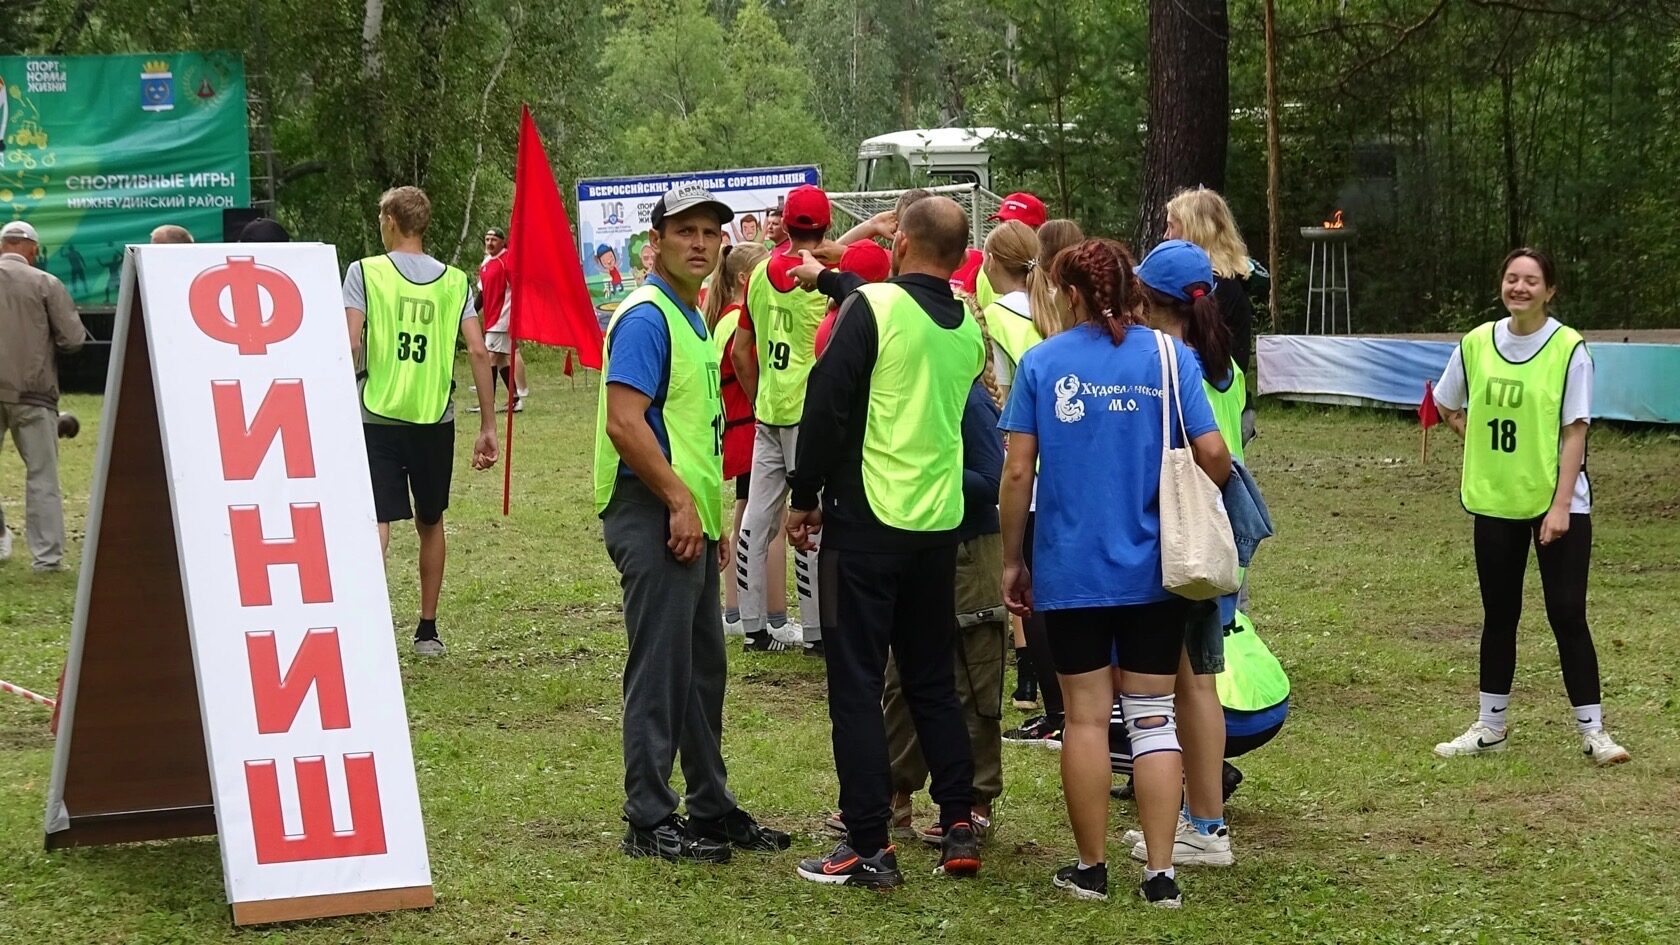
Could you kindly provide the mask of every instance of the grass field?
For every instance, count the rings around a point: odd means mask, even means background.
[[[1385,414],[1264,406],[1251,458],[1280,530],[1256,558],[1253,618],[1292,675],[1295,711],[1279,740],[1240,763],[1249,777],[1229,808],[1239,865],[1223,872],[1182,872],[1186,910],[1162,914],[1125,898],[1097,905],[1058,898],[1048,874],[1073,856],[1053,752],[1011,748],[985,871],[972,883],[935,879],[932,851],[902,850],[908,885],[887,897],[796,880],[794,862],[830,843],[818,824],[835,794],[820,662],[792,655],[732,653],[724,745],[737,795],[760,819],[796,833],[792,851],[709,869],[630,860],[620,855],[619,675],[624,645],[617,587],[586,492],[595,395],[590,384],[574,389],[544,360],[516,442],[514,516],[499,516],[500,477],[458,465],[441,627],[451,653],[434,661],[401,657],[439,905],[432,911],[315,922],[244,934],[230,930],[213,839],[44,854],[40,834],[52,749],[44,710],[0,694],[0,935],[17,942],[898,942],[1058,943],[1123,941],[1233,943],[1680,942],[1680,711],[1675,680],[1680,664],[1680,438],[1666,431],[1595,433],[1596,553],[1590,611],[1604,672],[1608,724],[1635,760],[1603,771],[1583,762],[1531,572],[1508,753],[1442,763],[1429,749],[1474,719],[1479,608],[1472,579],[1469,521],[1455,499],[1458,463],[1451,433],[1438,437],[1430,466],[1418,466],[1416,426]],[[0,677],[50,693],[61,666],[73,607],[74,574],[32,575],[20,535],[16,557],[0,567]],[[63,450],[66,506],[77,554],[99,421],[97,399],[69,397],[85,432]],[[414,614],[413,535],[398,530],[391,575],[399,621]],[[22,528],[21,465],[11,448],[0,453],[0,489],[12,527]],[[1109,848],[1116,887],[1127,889],[1134,874],[1117,842]],[[1129,807],[1115,805],[1115,832],[1131,825]]]

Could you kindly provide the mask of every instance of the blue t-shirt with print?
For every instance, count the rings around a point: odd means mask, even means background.
[[[1040,455],[1034,533],[1032,585],[1035,609],[1048,610],[1145,604],[1169,598],[1163,586],[1159,537],[1158,485],[1162,450],[1162,372],[1154,335],[1148,328],[1131,327],[1118,347],[1105,329],[1082,324],[1036,345],[1022,357],[999,427],[1036,436]],[[1185,425],[1191,439],[1218,430],[1202,385],[1203,373],[1194,353],[1174,339]],[[1176,418],[1172,424],[1174,446],[1180,443]]]
[[[626,385],[649,397],[652,402],[644,414],[667,460],[670,456],[669,438],[663,418],[663,406],[668,393],[670,372],[671,340],[665,316],[654,302],[643,302],[618,315],[610,333],[611,356],[606,381]],[[658,276],[648,275],[647,282],[665,293],[685,315],[697,335],[703,339],[709,336],[701,314],[681,301],[673,289]],[[618,475],[622,478],[635,476],[621,458]]]

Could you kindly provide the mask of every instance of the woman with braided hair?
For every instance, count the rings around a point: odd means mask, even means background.
[[[1141,322],[1141,295],[1128,250],[1113,240],[1086,240],[1057,255],[1049,275],[1075,326],[1035,347],[1022,358],[1000,426],[1011,435],[1001,491],[1004,604],[1020,616],[1043,612],[1050,649],[1066,703],[1061,779],[1080,859],[1056,872],[1053,883],[1081,898],[1107,898],[1106,842],[1110,778],[1108,724],[1117,686],[1110,662],[1118,666],[1122,709],[1134,752],[1136,792],[1147,854],[1140,895],[1153,906],[1176,908],[1182,903],[1171,860],[1183,778],[1173,696],[1189,603],[1162,588],[1158,497],[1163,429],[1170,403],[1163,396],[1162,338]],[[1231,459],[1202,386],[1202,372],[1195,354],[1175,339],[1165,338],[1180,380],[1183,422],[1169,424],[1174,446],[1188,441],[1198,464],[1217,485],[1231,474]],[[1036,480],[1038,492],[1032,571],[1023,561],[1027,511]]]

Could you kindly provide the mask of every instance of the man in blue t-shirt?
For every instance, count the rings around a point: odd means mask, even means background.
[[[723,227],[733,212],[704,188],[692,183],[671,189],[653,207],[649,240],[655,256],[645,285],[668,296],[687,324],[669,323],[657,303],[645,300],[618,313],[608,337],[602,432],[619,457],[617,479],[601,515],[604,544],[621,578],[628,643],[623,689],[624,816],[629,825],[621,849],[630,856],[719,863],[730,858],[732,848],[768,852],[788,848],[789,835],[760,825],[740,807],[729,789],[721,749],[723,704],[727,664],[719,605],[719,544],[706,536],[690,488],[672,467],[670,437],[663,408],[670,393],[673,332],[691,330],[701,340],[709,333],[695,306],[702,282],[717,266]],[[687,797],[679,798],[668,782],[679,753]],[[686,806],[687,820],[677,815],[679,800]]]

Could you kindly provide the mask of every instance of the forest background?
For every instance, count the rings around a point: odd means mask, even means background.
[[[563,194],[581,177],[815,162],[831,190],[853,188],[858,141],[887,131],[936,126],[996,126],[1010,133],[992,155],[995,191],[1031,190],[1088,230],[1149,245],[1159,238],[1161,201],[1176,187],[1202,181],[1227,193],[1254,256],[1271,264],[1279,283],[1281,330],[1299,330],[1308,250],[1296,231],[1342,210],[1360,232],[1351,254],[1356,327],[1362,331],[1462,331],[1495,311],[1494,270],[1507,248],[1530,243],[1552,250],[1564,267],[1561,313],[1581,328],[1642,328],[1680,325],[1670,286],[1680,279],[1680,0],[609,0],[4,0],[0,53],[71,54],[198,49],[240,49],[249,73],[254,151],[275,153],[274,213],[298,236],[336,243],[348,257],[374,248],[373,208],[380,190],[400,182],[422,185],[434,199],[433,252],[474,264],[480,232],[508,218],[519,103],[531,103]],[[1267,235],[1266,9],[1273,4],[1279,164],[1277,257],[1270,258]]]

